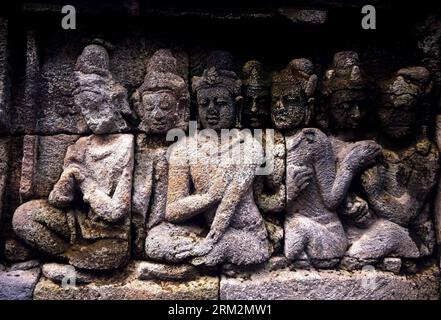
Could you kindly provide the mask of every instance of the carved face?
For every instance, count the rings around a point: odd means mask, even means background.
[[[89,128],[96,134],[102,134],[110,132],[114,129],[116,124],[120,122],[120,116],[114,105],[114,100],[110,93],[100,90],[96,91],[86,90],[82,90],[74,96],[75,103],[81,107],[82,114]]]
[[[235,101],[227,88],[220,86],[208,87],[199,89],[197,92],[198,116],[203,127],[216,130],[233,128],[234,126],[236,115]]]
[[[383,132],[393,138],[403,138],[409,136],[414,130],[416,123],[417,108],[419,97],[419,91],[418,87],[410,83],[407,83],[403,78],[399,76],[395,80],[391,87],[392,91],[383,93],[380,98],[380,103],[377,112],[378,119]]]
[[[270,93],[268,89],[262,88],[251,87],[247,87],[244,93],[243,109],[242,114],[242,120],[245,126],[251,128],[260,128],[264,127],[268,120],[270,112]]]
[[[330,108],[330,117],[333,127],[343,129],[354,129],[358,128],[366,113],[366,102],[365,95],[361,92],[343,90],[335,92],[331,95]]]
[[[147,91],[142,94],[142,112],[141,110],[142,118],[139,127],[143,130],[154,133],[165,133],[169,130],[175,128],[179,119],[178,110],[178,101],[175,95],[169,91],[163,91],[151,92]]]
[[[303,90],[300,85],[285,86],[275,85],[272,90],[271,117],[274,124],[278,129],[285,130],[293,129],[301,126],[305,124],[309,112],[309,108],[307,98]]]

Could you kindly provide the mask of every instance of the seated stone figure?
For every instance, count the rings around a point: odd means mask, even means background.
[[[48,200],[33,200],[23,204],[15,211],[12,222],[15,233],[31,247],[50,257],[66,261],[76,267],[84,269],[101,270],[115,269],[122,266],[128,261],[130,250],[130,217],[134,140],[131,134],[110,134],[108,135],[93,135],[81,138],[73,145],[68,148],[64,161],[63,172],[50,194]],[[77,73],[78,86],[75,101],[84,112],[85,119],[93,132],[103,133],[107,130],[115,129],[113,120],[122,125],[121,114],[114,115],[127,105],[127,101],[121,102],[122,87],[116,85],[110,76],[102,77],[108,70],[108,58],[103,47],[93,45],[85,48],[77,63],[77,67],[87,74]],[[105,89],[118,91],[109,93]],[[89,92],[94,97],[89,100]]]
[[[263,219],[254,201],[252,189],[255,173],[263,158],[262,148],[253,138],[249,132],[230,131],[229,139],[219,139],[218,135],[222,129],[230,129],[234,127],[237,115],[236,103],[240,96],[241,82],[231,69],[231,56],[224,52],[213,52],[208,59],[207,67],[202,76],[193,78],[193,89],[196,94],[198,109],[198,117],[202,126],[210,130],[202,131],[181,141],[174,145],[169,157],[169,176],[165,220],[151,229],[147,235],[146,246],[147,255],[152,259],[173,262],[181,262],[191,260],[192,264],[216,265],[224,262],[239,265],[260,263],[269,258],[269,244]],[[202,225],[197,223],[202,214],[205,219]]]
[[[243,97],[241,123],[242,127],[254,129],[255,138],[261,140],[265,155],[265,165],[262,169],[266,171],[257,176],[254,183],[254,197],[259,208],[264,214],[265,221],[274,250],[275,251],[282,247],[283,237],[283,227],[278,214],[284,210],[285,206],[285,142],[282,133],[273,129],[268,129],[270,120],[271,92],[271,78],[259,61],[252,60],[245,63],[242,69],[242,80],[243,84],[242,89]]]
[[[375,213],[376,219],[370,223],[368,228],[359,239],[354,242],[348,251],[348,256],[364,260],[376,260],[385,257],[415,258],[432,254],[435,242],[433,224],[428,203],[428,197],[436,183],[439,166],[439,153],[435,144],[427,138],[424,128],[422,132],[418,133],[418,109],[424,97],[431,90],[429,71],[421,66],[401,69],[389,79],[379,83],[380,99],[376,112],[382,134],[377,138],[383,147],[383,161],[362,174],[362,184],[369,206]]]
[[[167,149],[169,144],[166,140],[166,133],[172,129],[185,129],[188,125],[190,97],[188,85],[178,71],[178,60],[169,49],[161,49],[156,51],[148,61],[146,73],[143,83],[132,95],[135,109],[140,120],[139,129],[144,132],[154,133],[156,135],[150,135],[143,133],[137,135],[132,210],[132,216],[134,247],[133,253],[136,258],[145,259],[145,240],[148,230],[164,220],[166,205],[168,174]]]
[[[330,136],[337,162],[337,166],[340,166],[342,161],[357,141],[361,140],[361,122],[364,121],[367,108],[367,90],[365,77],[359,65],[359,59],[357,53],[349,51],[344,51],[335,54],[332,67],[326,71],[322,87],[322,93],[329,122],[329,126],[332,135]],[[340,206],[339,209],[350,245],[355,242],[367,232],[376,226],[381,225],[389,234],[389,244],[393,241],[397,252],[403,252],[414,245],[405,228],[391,221],[378,218],[372,210],[356,186],[351,186],[350,191]],[[361,266],[365,263],[371,263],[372,261],[361,261],[345,260],[345,267],[354,266]]]
[[[295,59],[290,62],[287,68],[274,75],[272,91],[272,118],[275,126],[286,131],[286,172],[287,216],[285,222],[285,256],[291,260],[305,260],[317,267],[333,267],[344,254],[347,248],[347,239],[341,221],[337,215],[336,208],[345,197],[353,177],[361,169],[370,164],[379,151],[379,147],[374,142],[364,142],[355,145],[343,160],[344,165],[339,168],[336,167],[335,156],[330,139],[324,133],[317,129],[311,128],[300,129],[302,125],[308,125],[314,102],[313,96],[316,88],[317,78],[313,72],[313,65],[308,59]]]

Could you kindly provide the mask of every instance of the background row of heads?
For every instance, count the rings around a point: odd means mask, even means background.
[[[331,128],[342,129],[356,129],[363,119],[367,109],[368,94],[366,77],[361,69],[358,54],[352,51],[336,52],[331,66],[319,80],[314,71],[314,64],[308,59],[294,59],[282,70],[271,73],[267,72],[259,61],[249,61],[244,64],[240,76],[234,71],[233,60],[230,53],[223,51],[214,51],[208,56],[205,69],[201,75],[191,78],[191,88],[196,102],[198,121],[203,128],[226,129],[235,127],[262,128],[270,126],[280,130],[287,131],[302,127],[315,125],[318,113],[315,109],[316,96],[320,97],[323,110]],[[153,133],[165,133],[170,129],[183,127],[188,123],[191,98],[188,86],[184,78],[178,73],[178,62],[169,49],[159,49],[148,61],[144,81],[131,97],[140,130]],[[415,122],[419,104],[431,91],[430,73],[423,67],[402,68],[389,78],[378,83],[378,99],[375,108],[382,129],[393,136],[404,136],[410,133]],[[102,45],[93,44],[86,47],[78,59],[75,68],[78,80],[84,79],[87,74],[94,74],[105,83],[113,80],[109,70],[109,58],[106,49]],[[127,92],[114,84],[108,93],[108,107],[117,113],[122,103],[115,103]],[[90,85],[79,80],[79,94],[84,93],[89,94],[94,85],[101,85],[96,80]],[[104,107],[96,106],[99,110]]]

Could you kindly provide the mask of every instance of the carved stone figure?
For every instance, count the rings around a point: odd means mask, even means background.
[[[130,108],[127,98],[127,90],[115,81],[109,70],[109,57],[107,51],[102,45],[92,44],[85,47],[82,53],[77,60],[75,68],[75,75],[77,86],[74,92],[74,103],[79,106],[82,114],[87,123],[88,127],[96,134],[114,133],[126,131],[129,127],[127,121],[134,118],[133,112]]]
[[[242,70],[243,76],[243,102],[241,123],[247,128],[263,128],[267,127],[270,114],[271,90],[271,84],[269,76],[265,72],[262,64],[258,61],[253,60],[245,63]]]
[[[188,124],[184,123],[188,120],[190,96],[188,87],[184,79],[179,74],[177,68],[177,61],[169,49],[160,49],[153,54],[147,66],[147,73],[141,86],[135,92],[132,97],[135,107],[140,119],[139,129],[146,132],[158,134],[158,137],[145,134],[138,134],[136,142],[136,149],[132,213],[132,220],[134,232],[134,255],[138,258],[145,258],[145,240],[148,229],[164,219],[167,195],[168,173],[168,164],[166,155],[168,146],[166,140],[166,135],[169,130],[185,128]]]
[[[419,127],[418,110],[424,98],[431,88],[429,71],[421,66],[401,69],[389,79],[379,83],[380,99],[377,111],[377,116],[383,135],[378,136],[378,140],[383,147],[383,161],[362,174],[362,186],[366,195],[369,206],[375,213],[377,218],[359,240],[354,242],[348,252],[348,256],[366,260],[376,260],[387,256],[407,258],[415,258],[432,254],[435,240],[434,235],[433,225],[430,215],[430,208],[427,202],[429,196],[436,183],[439,167],[439,153],[435,144],[428,139],[424,128]]]
[[[197,99],[199,120],[203,127],[212,130],[202,131],[179,142],[173,148],[170,156],[166,214],[148,233],[146,243],[147,255],[153,259],[171,262],[179,262],[191,260],[193,264],[215,265],[220,263],[227,262],[239,265],[264,262],[269,256],[269,246],[264,222],[254,201],[252,189],[255,172],[262,160],[263,155],[261,145],[256,142],[249,132],[234,130],[226,141],[219,138],[220,129],[232,129],[236,123],[237,111],[236,103],[240,98],[241,82],[233,71],[227,70],[231,65],[231,57],[226,52],[215,52],[209,57],[207,68],[201,77],[193,77],[193,88]],[[205,217],[207,224],[197,225],[196,221],[202,213]],[[229,156],[230,152],[241,157]]]
[[[343,160],[343,165],[337,168],[335,156],[330,139],[318,129],[310,128],[301,129],[301,127],[307,125],[313,108],[317,78],[313,71],[313,64],[308,59],[296,59],[291,61],[285,69],[274,75],[273,80],[272,118],[276,126],[281,129],[287,130],[286,139],[287,158],[286,165],[287,216],[285,223],[285,256],[292,260],[305,260],[310,264],[319,267],[333,267],[344,254],[347,248],[347,239],[341,221],[337,215],[336,208],[345,197],[354,175],[361,169],[370,164],[379,151],[379,147],[374,142],[365,142],[355,145]]]
[[[73,145],[68,148],[64,161],[63,172],[51,191],[47,200],[33,200],[23,204],[15,212],[13,218],[13,227],[16,234],[30,246],[45,254],[68,262],[78,268],[106,270],[121,267],[128,261],[130,249],[130,216],[133,162],[134,156],[134,140],[131,134],[111,134],[107,135],[93,135],[81,138]],[[108,73],[108,59],[106,51],[100,46],[92,45],[85,48],[77,63],[80,73],[77,78],[78,84],[76,103],[80,103],[86,121],[94,133],[103,133],[109,130],[122,129],[126,124],[120,113],[121,107],[127,105],[127,101],[123,101],[125,91],[119,86],[114,84]]]
[[[344,51],[335,54],[332,68],[327,70],[323,82],[322,92],[325,99],[326,108],[330,121],[331,138],[337,161],[337,166],[341,165],[342,160],[362,136],[360,125],[365,118],[366,110],[367,92],[365,76],[359,65],[359,59],[357,53],[349,51]],[[371,229],[381,225],[389,234],[389,242],[395,241],[398,250],[405,250],[409,245],[409,238],[405,237],[406,231],[400,226],[392,222],[377,218],[356,186],[351,186],[350,191],[338,209],[343,221],[350,245],[355,242]],[[372,263],[371,260],[362,261],[358,259],[345,259],[343,265],[347,268],[359,267],[366,263]],[[397,239],[391,238],[398,235]]]
[[[265,213],[265,220],[274,251],[282,246],[283,234],[283,227],[278,216],[273,214],[283,211],[285,207],[285,143],[283,135],[280,132],[273,129],[267,129],[270,121],[271,93],[271,78],[259,61],[252,60],[245,63],[242,69],[243,79],[243,87],[242,85],[243,98],[241,120],[240,120],[242,127],[254,129],[255,137],[261,138],[265,156],[265,169],[269,171],[256,177],[254,184],[254,196],[259,209]]]
[[[178,72],[176,59],[168,49],[162,49],[155,52],[147,64],[147,72],[143,84],[132,94],[132,99],[134,103],[135,109],[141,120],[138,128],[143,131],[149,133],[167,133],[168,130],[176,128],[185,128],[187,122],[189,117],[189,106],[190,100],[187,83]]]

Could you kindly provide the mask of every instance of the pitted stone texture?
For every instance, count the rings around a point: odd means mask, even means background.
[[[34,299],[39,300],[186,300],[190,299],[199,300],[210,300],[217,299],[219,288],[219,280],[217,277],[203,276],[198,277],[194,280],[186,281],[165,281],[139,280],[135,271],[139,262],[133,261],[125,272],[118,271],[118,275],[107,277],[102,277],[89,284],[78,285],[75,287],[63,287],[44,277],[38,283],[34,292]]]
[[[9,131],[10,127],[10,90],[11,82],[10,84],[9,63],[9,56],[8,33],[8,19],[5,17],[0,17],[0,133],[4,133]]]
[[[311,271],[307,270],[289,271],[278,271],[251,275],[249,279],[239,278],[230,278],[222,277],[220,284],[220,300],[246,300],[275,300],[279,299],[296,300],[437,300],[439,296],[439,282],[438,278],[439,268],[432,267],[422,272],[413,276],[398,275],[388,272],[371,270],[350,272],[344,271]]]
[[[72,266],[63,264],[55,263],[47,263],[42,266],[42,272],[43,276],[57,283],[62,283],[62,281],[68,278],[75,278],[75,282],[78,284],[91,283],[94,278],[91,274],[77,270]]]
[[[198,275],[197,269],[193,266],[189,264],[179,264],[175,265],[171,264],[155,263],[157,262],[142,261],[137,266],[137,271],[139,274],[138,278],[141,280],[159,280],[168,281],[187,280],[191,280],[195,279]]]
[[[115,81],[109,69],[109,56],[107,50],[102,45],[92,44],[85,47],[77,60],[75,67],[75,74],[76,88],[74,92],[74,103],[80,110],[90,130],[96,134],[103,134],[123,132],[129,129],[128,120],[133,120],[135,116],[129,105],[127,91],[122,85]]]
[[[0,271],[0,300],[31,300],[33,296],[33,292],[38,280],[40,276],[40,268],[34,268],[28,270]]]
[[[140,134],[136,136],[135,157],[135,164],[132,203],[132,227],[134,231],[133,237],[135,258],[140,259],[145,258],[145,242],[147,230],[164,220],[166,207],[168,182],[168,164],[166,156],[167,148],[165,137],[157,136],[148,136],[144,134]]]
[[[190,97],[188,85],[186,81],[187,71],[184,75],[180,74],[179,64],[188,66],[188,58],[183,61],[178,61],[170,49],[160,49],[153,54],[146,67],[147,71],[144,81],[132,96],[133,104],[140,121],[138,125],[139,130],[149,133],[165,134],[172,129],[187,129],[190,112]]]
[[[74,144],[78,139],[79,135],[70,135],[63,134],[52,136],[34,136],[28,135],[23,138],[23,155],[20,186],[20,192],[21,200],[26,201],[32,199],[48,198],[50,192],[60,176],[63,170],[63,161],[67,150],[69,146]]]
[[[3,210],[3,206],[4,194],[6,189],[6,185],[9,172],[9,168],[10,146],[10,139],[8,138],[0,137],[0,223],[1,221]]]
[[[69,147],[64,161],[63,172],[49,195],[49,200],[33,200],[25,203],[16,209],[12,221],[14,231],[24,242],[38,251],[48,254],[53,258],[66,259],[74,266],[84,269],[117,269],[128,262],[130,249],[130,215],[134,149],[134,137],[129,134],[117,134],[113,135],[93,135],[81,138],[73,145]],[[77,198],[79,193],[83,198]]]

